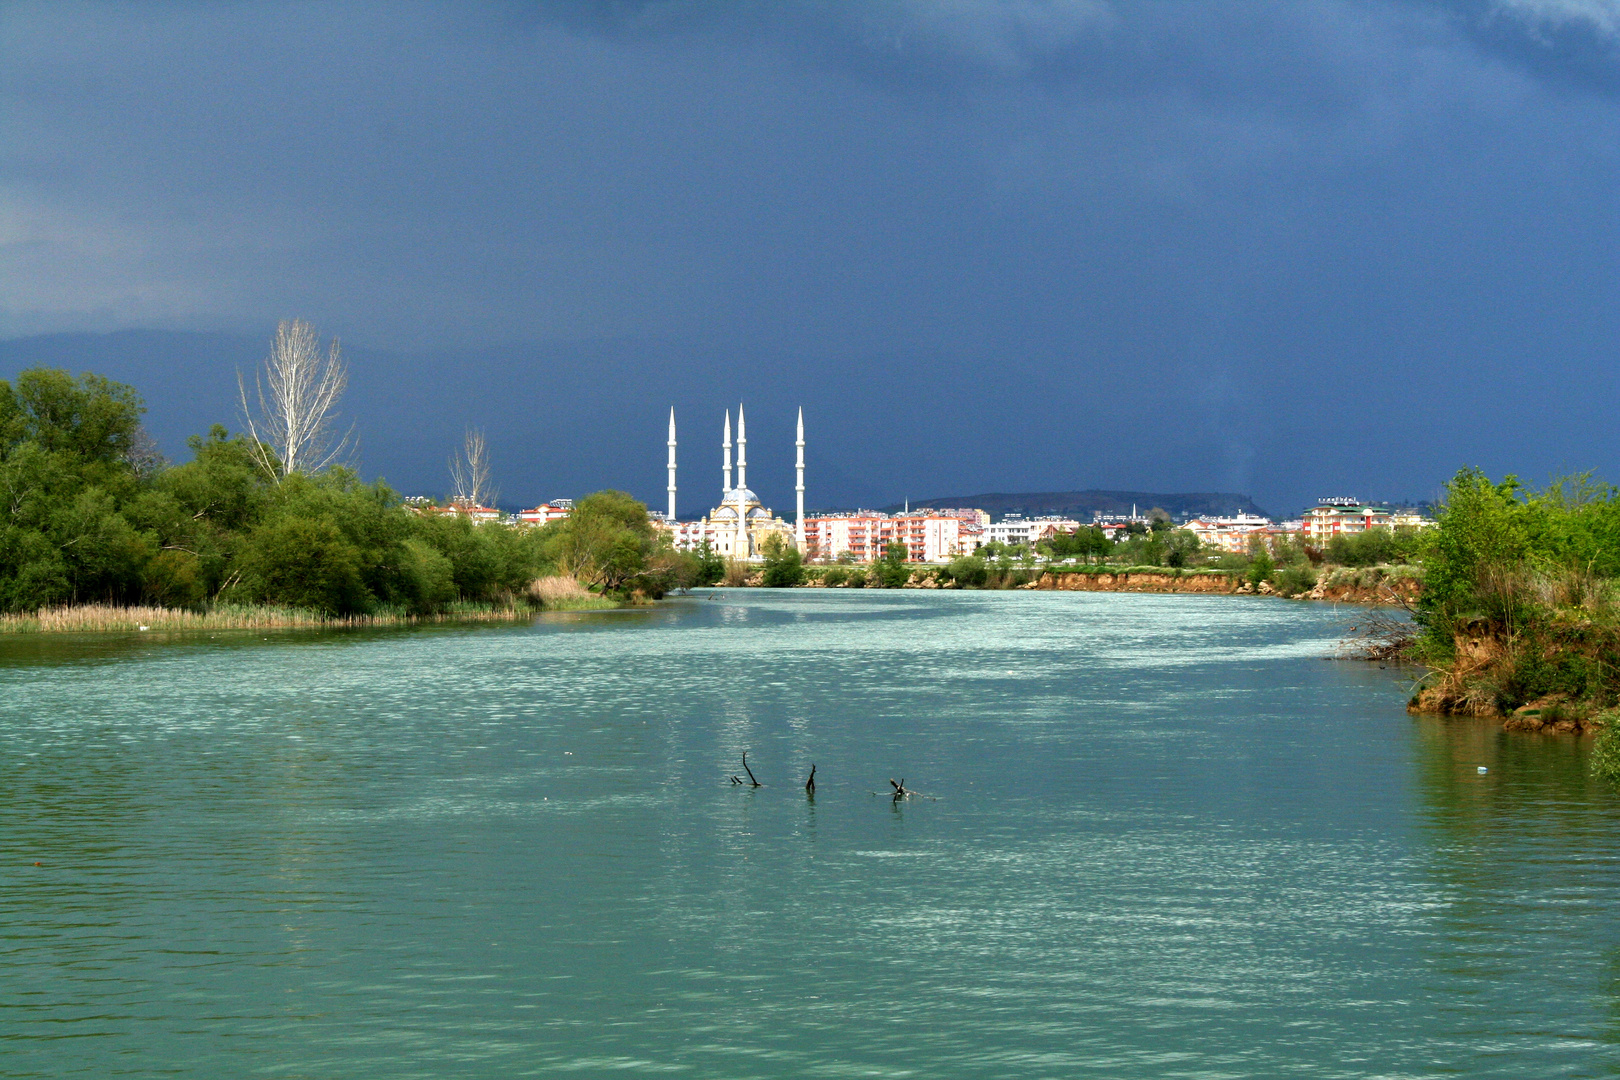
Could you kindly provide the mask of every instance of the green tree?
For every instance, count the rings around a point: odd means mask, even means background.
[[[723,578],[725,570],[725,560],[713,548],[709,540],[704,538],[693,553],[697,563],[694,584],[698,586],[708,586],[716,584]]]
[[[790,587],[802,584],[805,574],[801,554],[795,545],[779,534],[772,534],[764,540],[762,547],[763,563],[762,584],[766,587]]]
[[[315,609],[329,615],[344,616],[367,611],[371,599],[361,574],[361,554],[332,520],[284,516],[256,530],[248,540],[242,561],[242,590],[254,601]]]
[[[652,560],[661,543],[648,517],[645,505],[624,492],[608,490],[581,498],[569,517],[545,526],[545,552],[559,572],[611,592],[627,592],[641,584],[650,586],[654,594],[661,595],[660,582],[643,576],[652,568]]]
[[[951,560],[945,568],[945,575],[963,587],[972,588],[981,588],[988,582],[989,568],[985,560],[977,555],[964,555]]]
[[[449,559],[423,540],[406,539],[401,546],[399,565],[399,595],[410,614],[425,615],[443,611],[457,596],[454,569]]]
[[[23,442],[33,442],[49,454],[58,454],[79,464],[124,465],[134,449],[145,405],[133,388],[88,372],[76,379],[63,370],[36,368],[19,373],[14,386],[0,379],[0,454]]]
[[[130,458],[135,449],[143,406],[132,388],[89,373],[76,379],[61,370],[29,369],[19,374],[13,384],[0,379],[0,609],[25,610],[48,605],[92,601],[127,603],[140,599],[142,566],[156,549],[152,540],[133,529],[121,511],[143,482]]]
[[[911,574],[907,561],[909,557],[909,549],[904,543],[894,542],[886,546],[884,555],[872,565],[872,571],[880,586],[884,588],[898,588],[903,586],[909,581]]]
[[[1262,545],[1257,552],[1253,555],[1247,577],[1248,582],[1257,589],[1263,583],[1269,580],[1275,568],[1274,560]]]

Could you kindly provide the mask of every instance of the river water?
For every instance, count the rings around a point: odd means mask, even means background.
[[[532,625],[316,635],[11,639],[0,645],[0,1076],[382,1077],[657,1076],[714,1077],[1582,1077],[1620,1074],[1620,797],[1587,777],[1582,742],[1405,715],[1410,672],[1324,659],[1358,611],[1259,598],[1094,594],[759,591],[711,593],[646,610],[545,616]],[[744,748],[763,788],[733,786]],[[899,804],[882,794],[892,777],[925,794]]]

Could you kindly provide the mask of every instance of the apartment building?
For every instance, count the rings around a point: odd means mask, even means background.
[[[805,518],[806,558],[813,560],[831,560],[847,553],[858,561],[867,562],[883,557],[890,543],[903,543],[907,546],[909,562],[938,562],[950,559],[961,553],[963,531],[974,527],[955,512],[918,511],[896,515],[867,511]]]

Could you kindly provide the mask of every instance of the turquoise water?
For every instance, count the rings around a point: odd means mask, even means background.
[[[1412,719],[1403,712],[1408,674],[1324,659],[1357,612],[1257,598],[1041,593],[738,591],[643,610],[546,617],[532,626],[313,636],[11,640],[0,644],[0,1076],[364,1077],[657,1076],[716,1077],[1613,1077],[1620,1069],[1620,798],[1589,780],[1577,739],[1504,735],[1489,724]],[[930,796],[898,804],[878,794],[891,776]],[[732,786],[744,748],[764,788]],[[812,762],[819,767],[814,801],[800,789]]]

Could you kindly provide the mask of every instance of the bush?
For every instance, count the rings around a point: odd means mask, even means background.
[[[1620,710],[1612,710],[1598,718],[1604,725],[1594,741],[1591,756],[1591,767],[1595,774],[1613,783],[1620,784]]]
[[[981,588],[988,582],[989,568],[985,560],[975,555],[964,555],[952,560],[943,570],[942,574],[965,588]]]
[[[834,565],[826,569],[821,576],[822,583],[827,587],[837,587],[845,585],[850,576],[849,568],[838,565]]]
[[[1276,573],[1273,586],[1284,596],[1293,597],[1309,591],[1317,584],[1317,576],[1308,563],[1302,563],[1289,566]]]
[[[762,585],[766,587],[792,587],[802,584],[805,576],[801,555],[796,546],[779,535],[772,535],[767,537],[763,545],[763,563]]]
[[[1274,570],[1274,564],[1269,554],[1262,548],[1252,558],[1247,577],[1249,583],[1257,589],[1260,584],[1269,580]]]
[[[871,573],[880,588],[902,588],[911,578],[911,569],[906,562],[886,557],[872,564]]]
[[[411,539],[402,543],[399,571],[399,585],[401,598],[410,614],[417,615],[435,614],[442,611],[457,598],[457,594],[452,565],[449,559],[421,540]]]
[[[1414,557],[1421,539],[1416,530],[1376,528],[1361,533],[1336,535],[1329,540],[1322,554],[1327,562],[1340,566],[1357,567],[1405,563]]]
[[[242,565],[242,587],[254,601],[307,608],[339,617],[368,610],[370,597],[361,578],[359,553],[330,520],[321,519],[283,518],[255,531],[250,537]]]
[[[696,561],[696,571],[693,584],[699,586],[709,586],[720,582],[724,576],[726,566],[724,558],[714,551],[709,540],[704,539],[692,553]]]

